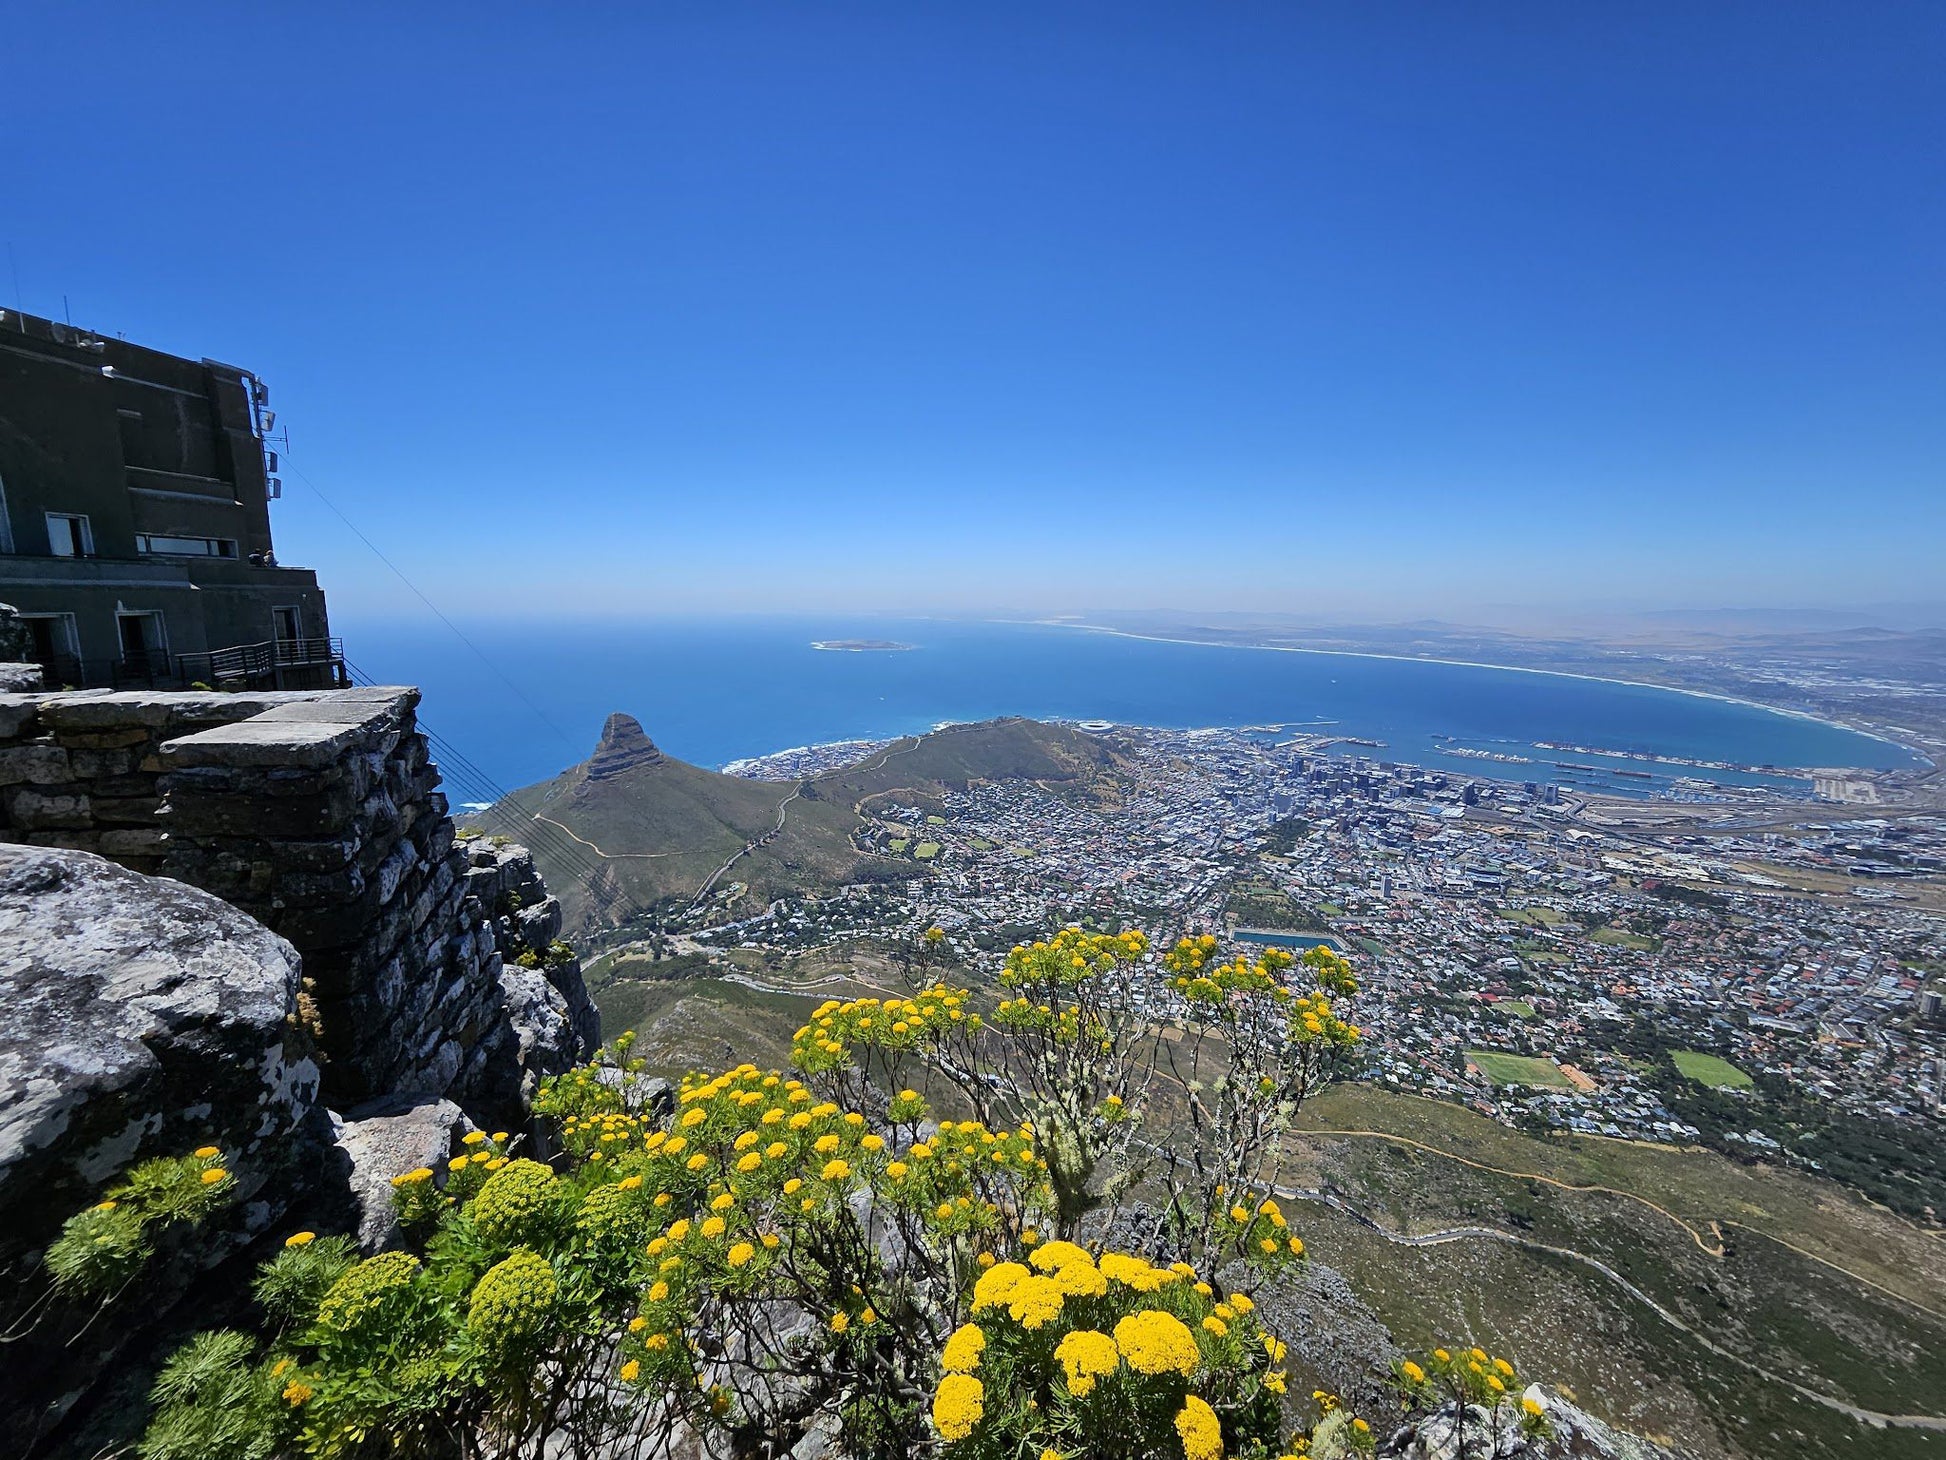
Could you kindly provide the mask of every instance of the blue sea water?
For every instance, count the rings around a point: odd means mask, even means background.
[[[350,661],[374,681],[422,686],[422,722],[494,783],[508,789],[546,778],[589,755],[609,712],[633,713],[667,754],[707,766],[809,744],[916,733],[942,723],[1015,715],[1175,727],[1282,725],[1385,742],[1357,753],[1477,776],[1647,789],[1638,779],[1613,777],[1617,768],[1734,782],[1766,778],[1536,750],[1535,741],[1776,767],[1887,767],[1919,763],[1902,747],[1835,726],[1703,696],[1581,678],[1431,662],[1161,642],[1045,625],[938,620],[787,618],[655,619],[632,623],[461,623],[479,654],[438,623],[385,624],[338,614]],[[917,646],[910,652],[835,652],[813,649],[814,640],[883,638]],[[1508,763],[1453,755],[1455,747],[1526,756],[1531,763]],[[1555,761],[1589,767],[1584,779]]]

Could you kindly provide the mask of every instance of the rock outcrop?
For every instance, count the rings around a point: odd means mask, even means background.
[[[664,757],[634,717],[623,713],[613,713],[606,720],[596,751],[585,767],[585,779],[594,782],[608,780],[640,767],[661,763]]]
[[[145,1273],[140,1308],[92,1329],[83,1347],[67,1345],[86,1317],[53,1304],[30,1340],[9,1343],[0,1371],[0,1433],[32,1439],[62,1415],[123,1347],[139,1340],[145,1323],[168,1310],[202,1270],[225,1260],[284,1215],[317,1169],[328,1138],[318,1106],[319,1075],[309,1035],[296,1017],[301,965],[290,945],[238,910],[197,889],[141,875],[87,853],[0,844],[0,1090],[0,1271],[8,1271],[7,1326],[46,1289],[36,1259],[68,1216],[97,1199],[102,1186],[137,1161],[215,1144],[238,1183],[238,1200],[223,1223]]]
[[[383,1097],[333,1119],[337,1160],[353,1206],[354,1234],[365,1251],[374,1252],[398,1245],[401,1237],[395,1214],[391,1178],[421,1167],[442,1171],[448,1160],[460,1152],[465,1135],[476,1128],[455,1103],[434,1096],[403,1094]]]
[[[13,605],[0,602],[0,665],[13,665],[28,660],[32,652],[32,640],[26,625]]]
[[[381,1246],[393,1240],[391,1177],[447,1158],[470,1125],[520,1130],[541,1079],[571,1067],[599,1044],[599,1023],[572,950],[558,941],[562,913],[521,846],[458,842],[416,712],[417,691],[398,687],[244,695],[131,692],[0,693],[0,1053],[0,1328],[12,1337],[0,1366],[0,1430],[31,1454],[54,1426],[83,1449],[126,1438],[96,1382],[124,1349],[121,1399],[141,1407],[128,1387],[188,1291],[247,1310],[247,1247],[286,1220]],[[173,1236],[140,1277],[141,1296],[98,1316],[52,1300],[40,1256],[64,1223],[134,1162],[217,1145],[238,1181],[238,1200],[209,1230]]]
[[[1505,1418],[1496,1426],[1483,1408],[1471,1407],[1463,1419],[1452,1404],[1394,1432],[1379,1442],[1375,1453],[1383,1460],[1695,1460],[1689,1452],[1669,1448],[1614,1429],[1574,1405],[1532,1391],[1546,1406],[1547,1434],[1529,1438]]]
[[[491,872],[457,845],[437,767],[416,721],[417,691],[403,686],[354,689],[235,694],[140,691],[0,694],[0,839],[97,851],[138,871],[159,872],[213,892],[290,940],[303,959],[327,1098],[342,1108],[401,1091],[447,1096],[493,1124],[514,1124],[538,1080],[595,1047],[599,1031],[575,961],[550,950],[561,916],[523,851],[508,854],[509,873]],[[524,952],[545,963],[540,980],[510,970]]]

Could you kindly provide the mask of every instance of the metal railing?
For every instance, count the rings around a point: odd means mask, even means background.
[[[279,639],[225,648],[201,655],[178,655],[178,673],[186,682],[201,682],[218,689],[309,688],[341,687],[348,684],[341,638]]]
[[[132,688],[183,689],[198,685],[220,690],[305,689],[340,688],[351,684],[344,662],[342,639],[333,637],[277,640],[229,647],[206,653],[175,655],[130,650],[116,660],[84,660],[64,654],[37,656],[48,688]]]

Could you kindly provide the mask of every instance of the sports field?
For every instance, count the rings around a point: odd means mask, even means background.
[[[1551,1060],[1488,1050],[1469,1049],[1466,1056],[1496,1085],[1524,1085],[1566,1090],[1574,1087]]]
[[[1671,1051],[1672,1059],[1679,1073],[1693,1081],[1710,1087],[1752,1088],[1754,1083],[1750,1076],[1722,1058],[1711,1054],[1688,1050]]]

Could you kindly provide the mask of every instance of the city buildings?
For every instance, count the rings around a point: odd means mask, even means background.
[[[1370,1032],[1361,1079],[1447,1100],[1524,1127],[1687,1144],[1706,1136],[1677,1106],[1713,1088],[1741,1114],[1726,1147],[1817,1166],[1816,1140],[1762,1124],[1756,1087],[1794,1092],[1840,1120],[1897,1121],[1927,1131],[1946,1118],[1946,1026],[1941,1006],[1946,930],[1935,892],[1946,865],[1946,815],[1846,818],[1766,788],[1722,787],[1630,802],[1377,761],[1312,736],[1283,741],[1241,730],[1173,731],[1120,727],[1115,738],[1124,769],[1116,804],[1104,807],[1018,779],[980,783],[912,805],[874,802],[875,845],[892,852],[925,838],[936,850],[903,885],[845,888],[826,898],[782,901],[750,918],[687,935],[696,947],[766,949],[789,956],[938,925],[969,968],[991,967],[1010,944],[1070,923],[1144,929],[1162,945],[1182,934],[1217,933],[1228,951],[1253,951],[1236,930],[1281,903],[1298,927],[1327,932],[1350,953],[1362,987],[1350,1016]],[[770,758],[762,767],[800,775],[811,751]],[[1681,1052],[1683,1081],[1670,1082],[1666,1052]]]
[[[0,311],[0,599],[20,610],[49,684],[315,688],[344,682],[342,660],[329,629],[325,600],[312,571],[277,564],[268,506],[276,488],[267,436],[274,422],[264,385],[246,370],[209,360],[189,360],[16,311]]]

